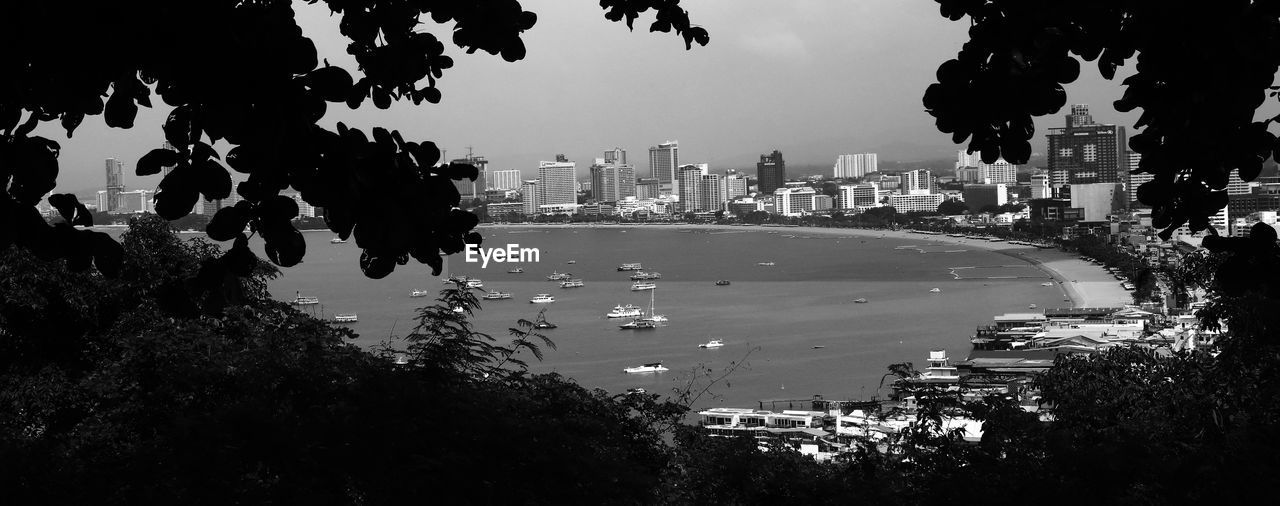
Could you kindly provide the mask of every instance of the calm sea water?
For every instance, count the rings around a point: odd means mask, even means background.
[[[560,372],[584,385],[618,392],[637,386],[655,393],[669,393],[708,368],[716,374],[738,361],[743,364],[696,406],[755,406],[760,399],[799,399],[822,393],[828,399],[865,399],[874,394],[887,364],[906,361],[922,365],[930,349],[947,349],[953,360],[964,359],[975,326],[989,322],[995,313],[1026,311],[1029,303],[1051,308],[1063,304],[1060,290],[1041,286],[1044,274],[1005,255],[919,240],[795,236],[788,229],[719,231],[604,227],[596,228],[484,228],[486,247],[502,247],[510,243],[540,249],[540,262],[524,264],[525,274],[506,273],[518,264],[490,263],[487,269],[456,256],[450,260],[449,273],[481,278],[486,289],[512,292],[512,300],[484,301],[474,321],[477,329],[503,340],[518,318],[533,319],[541,307],[559,328],[544,331],[558,346],[539,363],[527,356],[534,372]],[[353,242],[330,245],[331,234],[308,232],[306,261],[270,284],[273,296],[289,301],[297,294],[320,297],[321,304],[308,310],[325,318],[337,313],[357,313],[360,321],[351,326],[360,336],[355,343],[366,346],[410,332],[415,310],[434,298],[409,298],[412,289],[438,290],[444,286],[425,266],[411,262],[383,280],[367,280],[358,269],[359,248]],[[628,272],[616,272],[617,265],[636,262],[663,275],[653,296],[658,312],[671,320],[656,330],[621,330],[604,315],[618,303],[649,307],[650,292],[632,292]],[[587,286],[565,290],[544,277],[554,271],[571,272]],[[661,360],[671,371],[645,375],[623,374],[622,368]],[[537,293],[551,293],[557,301],[546,306],[527,302]],[[727,346],[709,351],[696,346],[711,339],[722,339]],[[716,279],[732,280],[730,286],[715,286]],[[959,280],[951,267],[982,267],[959,271]],[[868,304],[852,303],[858,297],[868,298]],[[774,261],[770,268],[756,263]]]

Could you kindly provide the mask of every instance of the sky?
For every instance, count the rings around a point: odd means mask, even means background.
[[[789,166],[832,164],[839,153],[877,152],[881,161],[913,161],[954,157],[957,149],[923,109],[921,99],[939,64],[953,57],[966,39],[967,21],[952,22],[940,16],[934,0],[683,0],[692,21],[710,31],[710,44],[687,51],[680,36],[646,31],[653,13],[638,18],[635,32],[605,19],[595,0],[521,0],[524,9],[538,13],[538,23],[523,36],[529,54],[517,64],[480,52],[470,55],[446,41],[446,52],[456,61],[437,83],[444,96],[440,104],[397,103],[389,110],[377,110],[368,100],[356,111],[332,103],[321,125],[332,128],[338,121],[365,129],[378,126],[399,130],[407,140],[433,140],[451,159],[472,152],[488,159],[491,170],[520,169],[532,176],[539,162],[561,153],[578,162],[580,174],[605,150],[621,146],[641,175],[648,176],[647,147],[678,139],[683,163],[711,163],[711,170],[750,169],[761,154],[781,149]],[[133,130],[107,129],[101,116],[86,119],[70,140],[54,121],[36,131],[62,143],[59,191],[79,191],[105,186],[104,158],[123,160],[129,189],[154,188],[159,178],[133,175],[135,160],[164,141],[160,126],[168,110],[156,99],[156,109],[142,109]],[[1120,96],[1124,69],[1113,83],[1099,78],[1095,66],[1085,62],[1081,79],[1067,87],[1069,103],[1090,103],[1095,121],[1131,126],[1137,115],[1116,113],[1109,104]],[[312,6],[296,4],[299,25],[315,41],[321,57],[354,72],[356,67],[337,28],[337,20],[322,4]],[[1061,114],[1038,119],[1034,150],[1043,150],[1045,128],[1062,125]],[[433,25],[426,28],[448,42],[451,25]],[[214,146],[225,154],[228,144]]]

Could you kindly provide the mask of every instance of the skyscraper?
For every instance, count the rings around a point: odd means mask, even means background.
[[[920,169],[902,173],[901,178],[901,194],[908,195],[927,194],[932,192],[932,173],[928,170]]]
[[[522,184],[521,189],[523,208],[524,214],[531,216],[539,213],[540,199],[540,187],[538,180],[525,180]]]
[[[758,191],[763,194],[772,194],[776,189],[784,186],[786,181],[785,168],[785,162],[780,151],[774,150],[772,153],[760,156],[760,160],[757,165]]]
[[[479,198],[483,197],[483,192],[487,187],[484,178],[487,172],[487,160],[483,157],[469,153],[467,157],[451,160],[451,163],[469,164],[474,166],[478,169],[479,173],[475,181],[465,179],[453,181],[464,201],[470,199]]]
[[[702,174],[699,178],[697,185],[697,210],[706,211],[718,211],[723,208],[723,204],[726,199],[722,191],[721,176],[718,174]]]
[[[495,171],[489,171],[486,176],[487,189],[502,190],[517,190],[521,188],[521,172],[518,170],[497,170]]]
[[[860,178],[871,172],[878,172],[877,153],[865,153],[863,154],[850,154],[838,155],[836,162],[833,168],[833,177],[838,179],[841,178]]]
[[[1049,176],[1046,174],[1034,174],[1030,176],[1031,196],[1032,199],[1052,198],[1052,193],[1049,184]]]
[[[679,200],[678,209],[683,212],[689,212],[702,209],[698,201],[698,184],[701,179],[702,173],[701,168],[695,165],[686,165],[679,168],[678,177]]]
[[[676,169],[680,166],[679,162],[678,141],[669,141],[649,148],[650,177],[659,180],[660,189],[674,194],[678,194]]]
[[[722,192],[724,200],[731,200],[737,197],[748,195],[748,184],[746,176],[734,170],[729,169],[722,180]]]
[[[576,185],[575,170],[576,166],[574,162],[565,160],[562,156],[558,156],[558,162],[541,161],[538,170],[538,182],[539,206],[550,205],[576,204]]]
[[[1120,173],[1128,167],[1128,161],[1125,156],[1126,137],[1124,127],[1094,123],[1086,105],[1072,105],[1070,116],[1066,116],[1066,128],[1050,128],[1048,134],[1048,165],[1051,183],[1056,187],[1071,184],[1106,183],[1118,183],[1125,182]]]
[[[621,165],[628,165],[627,161],[626,150],[618,147],[613,148],[615,149],[604,151],[604,164]]]
[[[108,212],[115,212],[119,209],[120,199],[120,194],[124,191],[123,164],[114,158],[107,158],[105,161],[106,183],[106,209],[99,209],[99,211]]]
[[[608,163],[607,158],[596,160],[601,163],[594,164],[590,167],[591,177],[591,190],[593,199],[599,202],[616,202],[630,196],[636,196],[636,184],[634,167],[630,165],[619,165]]]

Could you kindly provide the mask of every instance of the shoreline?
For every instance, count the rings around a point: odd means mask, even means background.
[[[476,229],[535,228],[650,228],[705,230],[786,231],[790,234],[822,235],[836,237],[863,237],[888,238],[929,243],[958,245],[990,251],[1023,261],[1043,272],[1055,283],[1074,308],[1105,307],[1120,307],[1133,304],[1132,298],[1107,271],[1076,256],[1055,249],[1047,250],[1001,242],[980,241],[941,235],[926,235],[903,231],[845,228],[807,227],[773,227],[758,225],[675,224],[611,224],[607,225],[550,223],[546,224],[480,224]]]

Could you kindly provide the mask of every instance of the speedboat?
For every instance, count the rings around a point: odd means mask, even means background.
[[[606,315],[609,318],[634,318],[642,316],[642,310],[639,308],[631,304],[627,304],[626,306],[618,305]]]
[[[656,284],[649,282],[636,282],[631,286],[631,290],[634,291],[652,290],[656,289]]]
[[[429,292],[424,290],[414,289],[409,296],[415,298],[429,296]]]
[[[553,271],[553,273],[545,278],[550,281],[564,281],[572,279],[572,273],[560,273]]]
[[[511,273],[513,274],[518,273],[522,273],[524,272],[523,268],[519,267],[516,267],[516,268],[508,270],[507,273]]]
[[[563,281],[562,280],[560,284],[561,288],[565,288],[584,287],[584,282],[580,279],[570,279],[572,280]]]
[[[727,286],[731,284],[729,280],[719,280],[714,283],[718,286]]]
[[[703,344],[699,344],[699,348],[709,349],[718,348],[724,346],[722,341],[718,339],[713,339],[708,342]]]
[[[483,284],[481,280],[472,278],[466,280],[465,285],[468,288],[483,288]]]
[[[545,320],[540,320],[533,323],[533,328],[538,329],[554,329],[558,326],[554,324]]]
[[[930,290],[931,293],[939,293],[941,292],[940,288],[935,287]]]
[[[633,374],[640,373],[653,373],[666,371],[670,370],[662,365],[660,361],[656,363],[648,363],[641,366],[636,366],[624,368],[624,372]]]
[[[1045,282],[1040,284],[1042,285],[1040,286],[1050,287],[1054,285],[1054,283],[1052,282]]]
[[[643,268],[641,263],[624,263],[617,268],[617,271],[639,271]]]
[[[552,303],[556,301],[550,294],[536,294],[531,300],[530,298],[530,303]]]
[[[565,263],[567,264],[576,264],[576,260],[570,260]]]
[[[339,238],[341,237],[335,237],[330,240],[330,243],[335,244],[344,243],[348,242],[344,239]]]
[[[771,261],[766,261],[768,262],[758,262],[757,265],[762,266],[772,266],[776,265],[775,262]]]
[[[490,300],[503,300],[512,298],[511,294],[507,292],[490,291],[480,297],[483,299]]]
[[[858,299],[854,299],[853,302],[858,303],[866,303],[869,301],[865,298],[856,298]]]
[[[620,329],[654,329],[659,326],[656,322],[640,319],[635,319],[630,322],[620,325],[619,324]]]

